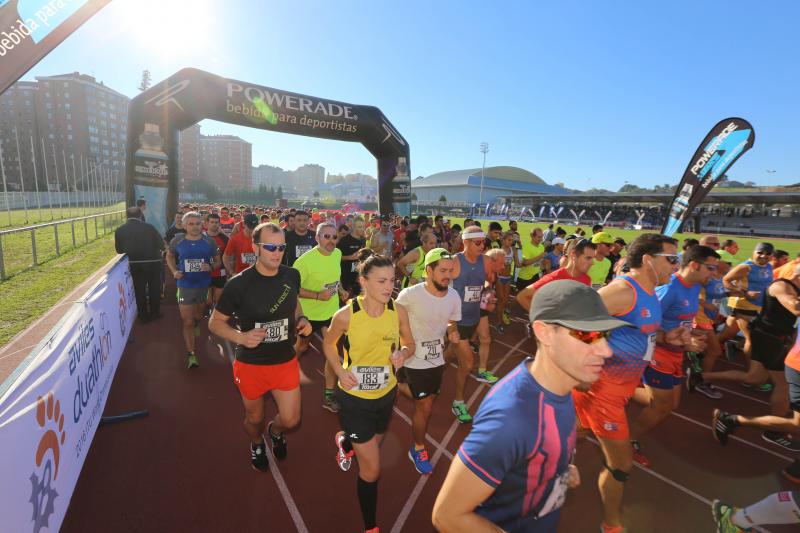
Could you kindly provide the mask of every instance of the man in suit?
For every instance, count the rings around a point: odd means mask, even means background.
[[[126,209],[127,221],[115,231],[115,248],[117,252],[127,254],[129,258],[131,275],[133,280],[139,319],[145,321],[160,317],[160,297],[161,277],[163,241],[157,230],[152,225],[142,221],[142,212],[140,208],[134,206]],[[149,295],[149,310],[147,303]]]

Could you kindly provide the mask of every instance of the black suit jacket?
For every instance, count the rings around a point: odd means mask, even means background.
[[[161,260],[161,251],[164,247],[163,241],[157,230],[150,224],[134,218],[129,218],[126,222],[115,231],[115,248],[118,253],[128,254],[130,261]]]

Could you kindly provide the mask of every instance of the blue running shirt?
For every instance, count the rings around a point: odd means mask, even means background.
[[[685,280],[676,273],[670,277],[670,282],[656,288],[656,293],[659,299],[662,313],[661,329],[667,332],[681,326],[690,329],[698,308],[701,285],[697,283],[692,285],[687,284]]]
[[[182,288],[201,288],[208,287],[211,283],[211,271],[201,271],[199,266],[203,263],[212,263],[213,258],[219,253],[218,247],[215,241],[206,235],[201,235],[201,239],[193,240],[186,239],[186,234],[177,234],[169,244],[170,251],[174,256],[178,270],[184,273],[183,277],[177,280],[177,287]]]

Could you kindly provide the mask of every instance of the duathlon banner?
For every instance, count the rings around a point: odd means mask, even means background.
[[[716,124],[702,142],[692,157],[677,188],[662,229],[664,235],[670,236],[679,231],[683,223],[696,206],[700,204],[712,188],[721,180],[725,173],[737,159],[753,146],[755,134],[752,126],[746,120],[739,118],[728,118]]]
[[[0,95],[54,48],[111,0],[0,0]]]
[[[136,314],[136,306],[127,258],[123,258],[113,266],[105,276],[78,301],[0,389],[0,525],[0,530],[21,533],[59,530],[65,515],[85,459],[101,418],[112,381]]]

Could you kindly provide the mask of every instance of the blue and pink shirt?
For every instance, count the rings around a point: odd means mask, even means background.
[[[475,509],[476,513],[509,532],[542,533],[556,531],[560,514],[566,495],[569,465],[572,461],[576,444],[575,413],[571,394],[561,396],[544,389],[532,376],[529,369],[532,359],[528,358],[495,385],[483,401],[475,417],[471,431],[457,452],[463,464],[494,490],[493,494]]]
[[[655,289],[660,302],[662,317],[661,328],[665,333],[681,326],[691,331],[692,324],[698,309],[700,291],[702,287],[699,283],[691,284],[687,283],[679,274],[675,273],[671,277],[670,282]],[[684,347],[664,344],[663,347],[671,351],[682,352]]]

